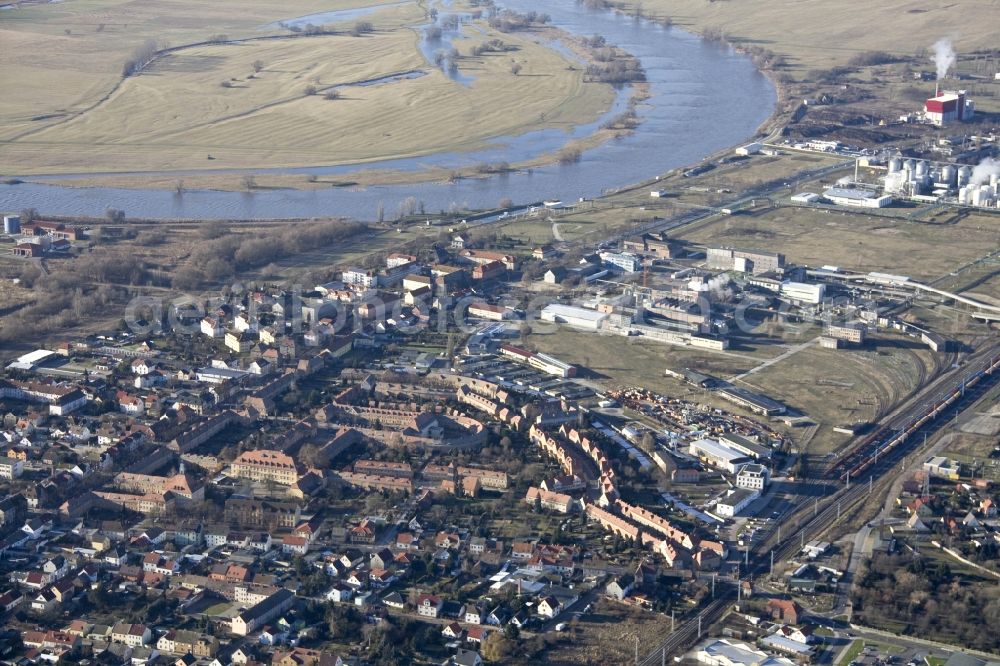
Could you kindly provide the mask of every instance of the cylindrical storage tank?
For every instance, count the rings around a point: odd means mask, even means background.
[[[916,160],[912,159],[906,159],[903,163],[903,168],[911,171],[911,172],[915,170],[916,166]]]
[[[915,171],[916,171],[917,176],[922,176],[928,173],[929,167],[928,161],[921,160],[917,162]]]
[[[989,192],[981,188],[977,188],[972,194],[971,201],[971,205],[978,207],[981,207],[988,204],[989,200]]]
[[[989,183],[991,187],[996,188],[1000,180],[1000,174],[996,173],[992,173],[990,176]]]
[[[8,235],[20,234],[20,218],[16,215],[4,216],[4,233]]]
[[[953,165],[945,165],[942,170],[941,181],[951,186],[954,186],[956,182],[957,170]]]
[[[958,171],[957,179],[957,183],[959,187],[964,186],[968,184],[971,177],[972,171],[971,167],[967,166],[962,166]]]
[[[966,186],[964,186],[959,189],[958,196],[958,203],[961,205],[968,205],[969,201],[969,188]]]
[[[902,160],[897,157],[890,159],[888,163],[888,173],[894,173],[899,171],[902,167]]]

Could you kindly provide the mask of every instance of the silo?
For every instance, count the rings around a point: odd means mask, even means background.
[[[980,186],[973,192],[971,202],[972,206],[981,207],[988,206],[991,200],[990,197],[989,190]]]
[[[950,186],[954,186],[956,182],[957,170],[953,165],[945,165],[942,170],[941,182],[945,183]]]
[[[959,189],[958,194],[958,203],[961,205],[969,205],[969,186],[964,186]]]
[[[929,163],[925,160],[919,160],[916,165],[915,172],[918,178],[927,174],[929,170]]]
[[[916,160],[912,159],[906,159],[903,163],[903,168],[912,172],[916,170]]]
[[[901,170],[902,166],[902,160],[898,157],[894,157],[889,160],[888,165],[888,173],[895,173]]]
[[[4,218],[4,233],[8,235],[15,235],[20,233],[20,218],[16,215],[6,215]]]
[[[962,166],[958,171],[957,178],[957,182],[959,188],[968,184],[972,174],[972,168],[968,166]]]

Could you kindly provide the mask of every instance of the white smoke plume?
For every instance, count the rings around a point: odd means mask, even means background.
[[[945,37],[940,39],[933,45],[934,51],[934,60],[936,67],[936,75],[938,80],[945,78],[949,70],[955,63],[957,58],[950,39]]]
[[[970,184],[975,185],[981,185],[989,183],[990,177],[995,174],[1000,175],[1000,160],[987,157],[974,167],[973,171],[970,177]]]
[[[692,291],[705,292],[715,292],[719,295],[723,295],[727,292],[724,288],[729,282],[729,277],[724,274],[713,277],[706,282],[695,280],[690,281],[688,286]]]

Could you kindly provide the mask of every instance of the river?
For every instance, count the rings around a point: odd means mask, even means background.
[[[519,11],[544,11],[551,16],[553,25],[572,34],[588,36],[598,34],[637,57],[645,69],[651,96],[638,107],[641,122],[633,133],[585,152],[581,161],[480,179],[464,179],[456,182],[374,186],[362,189],[278,190],[235,192],[189,189],[180,194],[171,191],[116,188],[78,188],[40,183],[0,185],[0,210],[38,209],[42,214],[102,216],[107,208],[123,209],[130,217],[212,219],[269,219],[340,216],[373,220],[380,202],[391,216],[401,201],[411,196],[424,203],[427,212],[460,208],[491,208],[507,197],[516,203],[550,200],[575,201],[651,178],[674,168],[698,162],[707,155],[748,139],[770,114],[776,101],[774,86],[743,56],[681,30],[601,10],[590,10],[572,0],[503,0],[502,6]],[[348,174],[361,168],[413,170],[433,166],[456,168],[486,162],[518,163],[556,150],[570,138],[586,136],[623,108],[629,93],[621,92],[612,110],[593,123],[577,127],[570,133],[559,130],[541,130],[514,137],[500,137],[488,149],[366,164],[362,166],[317,167],[256,171],[262,173]]]

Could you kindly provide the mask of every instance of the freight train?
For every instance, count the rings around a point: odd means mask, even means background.
[[[851,453],[829,469],[827,476],[845,481],[851,478],[859,478],[864,471],[878,461],[879,457],[884,457],[953,406],[964,396],[965,392],[973,388],[1000,368],[1000,359],[991,359],[982,369],[969,377],[959,386],[950,391],[944,399],[937,401],[929,408],[903,428],[882,427]]]

